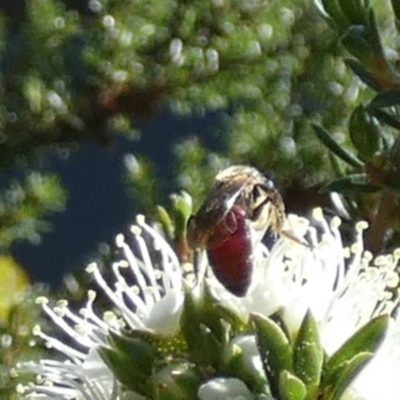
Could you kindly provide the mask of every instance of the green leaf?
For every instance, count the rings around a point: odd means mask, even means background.
[[[369,104],[368,108],[381,108],[397,106],[400,104],[400,90],[391,89],[389,90],[384,90],[379,92],[373,99]]]
[[[168,238],[173,239],[174,235],[174,226],[172,220],[170,216],[165,208],[159,205],[157,207],[157,219],[160,223],[162,228],[162,230]]]
[[[365,68],[363,64],[358,61],[354,59],[348,59],[350,58],[343,60],[346,64],[353,72],[355,74],[368,86],[372,88],[372,89],[376,91],[380,91],[381,90],[381,86],[374,76]]]
[[[157,351],[152,344],[137,335],[133,336],[122,335],[110,331],[109,336],[109,343],[112,348],[119,353],[132,362],[132,364],[137,363],[141,368],[144,374],[149,375],[151,374],[153,364],[158,355]]]
[[[389,321],[389,318],[386,314],[373,319],[360,329],[343,344],[341,348],[336,351],[330,358],[326,364],[325,369],[325,375],[324,382],[332,382],[332,376],[336,375],[338,369],[342,367],[342,364],[348,362],[361,353],[372,353],[377,349],[386,333]]]
[[[369,108],[369,113],[385,124],[394,128],[400,130],[400,120],[397,118],[380,109],[374,108]]]
[[[326,391],[328,400],[340,400],[344,392],[358,374],[366,365],[370,361],[374,354],[367,352],[363,352],[358,354],[349,361],[343,364],[335,378],[334,383],[332,381],[333,387]]]
[[[279,400],[302,400],[306,399],[307,391],[306,387],[302,381],[297,377],[289,372],[285,370],[280,373],[279,382]]]
[[[175,226],[175,238],[186,238],[186,232],[187,222],[192,212],[192,201],[190,196],[187,193],[183,192],[178,195],[176,194],[171,196],[173,204],[173,218]]]
[[[391,0],[392,8],[395,15],[395,21],[397,29],[398,31],[400,28],[400,2],[397,0]]]
[[[351,24],[355,25],[359,25],[366,24],[367,22],[366,10],[364,4],[359,0],[339,0],[339,4],[342,10],[343,14],[351,20]]]
[[[125,386],[127,390],[131,390],[144,396],[150,396],[151,393],[149,384],[151,375],[145,370],[137,360],[133,360],[123,354],[108,347],[100,347],[98,350],[101,357],[112,372],[115,379]]]
[[[316,124],[312,124],[312,125],[317,136],[326,147],[330,150],[337,156],[355,168],[359,169],[363,167],[363,163],[356,157],[340,146],[325,129],[320,126]]]
[[[349,128],[350,138],[354,146],[358,152],[358,156],[361,160],[366,161],[372,157],[375,152],[379,151],[380,147],[380,134],[377,125],[367,113],[364,107],[360,104],[352,113],[349,123]]]
[[[190,364],[182,362],[179,363],[173,362],[160,368],[153,374],[152,381],[153,386],[151,398],[155,400],[198,400],[197,394],[200,383],[200,378],[195,367]]]
[[[145,339],[135,335],[131,337],[123,335],[110,331],[108,339],[109,346],[105,346],[99,349],[99,353],[114,374],[117,380],[131,390],[136,391],[144,395],[149,395],[149,390],[148,383],[152,373],[154,364],[158,358],[158,351],[149,343]]]
[[[366,37],[366,27],[362,25],[356,26],[350,26],[346,33],[345,33],[341,39],[342,45],[354,56],[358,59],[365,65],[369,66],[371,63],[371,54],[373,50],[370,41]]]
[[[226,307],[221,304],[216,304],[214,307],[221,319],[222,320],[227,321],[230,325],[235,333],[240,333],[244,331],[248,328],[249,323],[248,319],[247,321],[242,320],[240,316],[238,313],[233,311],[233,310]]]
[[[251,319],[253,323],[257,344],[260,354],[266,375],[270,383],[271,393],[275,396],[279,396],[279,385],[280,375],[283,370],[291,372],[293,371],[293,351],[288,339],[283,330],[274,322],[271,319],[258,314],[251,314]]]
[[[5,283],[0,291],[0,325],[5,324],[9,317],[13,309],[21,300],[24,293],[29,290],[29,279],[26,273],[19,264],[15,261],[13,257],[9,255],[0,255],[0,273],[1,281]]]
[[[228,333],[229,325],[220,318],[219,311],[214,307],[215,301],[206,288],[200,295],[194,294],[189,288],[185,293],[185,299],[180,324],[184,338],[187,344],[190,356],[192,361],[201,365],[212,365],[217,368],[222,360],[224,351],[229,339]]]
[[[245,354],[243,350],[239,345],[230,343],[225,352],[223,365],[220,372],[226,376],[235,377],[243,381],[252,393],[266,393],[268,390],[268,383],[266,377],[260,373],[251,361],[249,356]],[[248,335],[247,340],[251,340],[252,336]],[[246,340],[246,335],[242,339]]]
[[[350,21],[348,19],[346,15],[344,15],[337,1],[338,0],[322,0],[323,7],[327,14],[331,17],[334,22],[336,26],[338,26],[340,30],[344,30],[345,29],[350,25]]]
[[[316,399],[318,391],[321,375],[324,355],[319,336],[318,327],[310,311],[308,311],[303,320],[298,333],[293,349],[294,371],[296,375],[305,385],[307,389],[307,399]]]
[[[373,193],[381,190],[381,187],[378,185],[370,183],[367,174],[353,174],[345,177],[336,179],[330,183],[324,189],[328,191],[333,191],[344,194],[365,193]]]

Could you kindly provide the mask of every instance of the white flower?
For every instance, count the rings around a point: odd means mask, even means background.
[[[368,226],[364,223],[359,223],[356,228],[356,242],[349,248],[343,248],[339,231],[340,219],[334,218],[329,225],[324,218],[320,209],[315,209],[313,215],[313,221],[317,228],[311,225],[308,220],[292,215],[288,216],[290,228],[297,238],[308,242],[308,246],[297,243],[289,238],[282,237],[269,252],[261,246],[257,255],[253,283],[245,297],[239,298],[222,289],[220,284],[213,280],[214,293],[222,299],[223,304],[235,310],[245,319],[250,312],[256,312],[266,316],[279,312],[290,330],[293,339],[307,311],[310,309],[319,326],[323,346],[328,355],[332,354],[354,333],[374,317],[384,314],[390,314],[398,304],[398,299],[389,300],[390,293],[386,290],[396,288],[399,280],[396,268],[400,255],[400,249],[391,254],[373,259],[371,253],[363,251],[362,232]]]
[[[363,223],[357,225],[355,242],[350,249],[344,249],[338,228],[340,222],[336,217],[328,224],[320,210],[316,210],[311,221],[294,216],[289,217],[289,231],[307,246],[284,236],[268,251],[261,243],[254,251],[253,257],[255,266],[251,286],[245,298],[234,297],[208,270],[206,278],[215,297],[245,321],[252,312],[267,316],[279,312],[288,327],[291,338],[295,338],[301,322],[309,309],[317,322],[324,351],[331,356],[344,342],[374,317],[384,314],[393,314],[398,304],[398,297],[390,298],[392,292],[397,294],[398,278],[396,268],[400,255],[400,251],[374,259],[370,253],[363,251],[362,232],[366,227]],[[178,332],[184,299],[184,285],[191,285],[196,292],[199,286],[194,287],[193,268],[189,265],[180,265],[177,256],[159,233],[139,216],[137,225],[132,228],[133,242],[130,247],[120,234],[117,238],[117,244],[124,254],[123,260],[113,264],[112,268],[115,279],[114,288],[107,284],[96,265],[92,264],[87,269],[113,304],[118,313],[108,311],[101,319],[93,310],[95,292],[89,292],[87,304],[78,314],[72,312],[64,300],[51,309],[43,298],[39,300],[45,312],[71,339],[71,345],[48,336],[36,327],[36,333],[52,348],[64,354],[65,361],[43,360],[39,363],[26,363],[19,370],[33,372],[39,376],[35,384],[19,387],[20,392],[33,399],[135,400],[144,398],[132,392],[122,395],[110,369],[105,364],[96,349],[105,344],[110,331],[121,332],[121,328],[138,329],[166,335]],[[397,376],[400,371],[400,317],[392,317],[387,334],[371,362],[364,368],[342,396],[342,400],[400,400],[400,384]],[[255,394],[237,377],[229,378],[216,375],[199,386],[198,396],[201,400],[224,399],[259,399],[268,397]],[[240,347],[253,373],[264,374],[254,337],[246,335],[233,339],[230,345]],[[134,278],[135,284],[127,284],[127,271]],[[390,395],[385,397],[386,388],[390,388]]]
[[[102,319],[93,311],[93,303],[97,294],[93,291],[89,291],[87,305],[76,314],[69,309],[67,301],[62,300],[53,308],[49,307],[47,299],[40,297],[37,301],[49,317],[68,335],[75,346],[71,346],[42,332],[39,326],[34,327],[34,333],[46,341],[47,346],[64,354],[66,361],[62,362],[51,359],[41,360],[40,364],[28,363],[21,366],[21,370],[33,372],[38,375],[37,384],[26,387],[18,386],[18,392],[27,393],[27,398],[76,399],[94,399],[103,400],[120,399],[112,374],[100,357],[96,349],[101,344],[105,345],[109,330],[118,332],[127,325],[132,329],[143,329],[153,332],[167,334],[177,330],[183,301],[184,272],[176,255],[159,233],[145,222],[143,216],[138,216],[136,225],[131,228],[137,252],[134,254],[122,235],[117,236],[116,243],[123,253],[124,258],[112,265],[115,282],[113,288],[105,281],[97,265],[93,263],[87,267],[87,272],[93,275],[94,279],[122,316],[118,317],[113,311],[105,312]],[[122,272],[127,269],[137,284],[128,285]],[[141,398],[129,396],[130,399]]]

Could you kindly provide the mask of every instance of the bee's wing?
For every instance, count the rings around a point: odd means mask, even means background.
[[[251,177],[249,177],[246,181],[239,186],[227,182],[217,182],[214,186],[210,194],[200,208],[196,215],[192,216],[188,222],[188,228],[187,237],[189,245],[193,248],[200,247],[204,247],[207,238],[211,235],[218,224],[226,218],[227,214],[231,211],[237,200],[250,181]]]

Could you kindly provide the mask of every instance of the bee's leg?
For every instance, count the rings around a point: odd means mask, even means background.
[[[269,203],[273,206],[274,218],[276,221],[275,225],[278,230],[282,226],[285,219],[284,203],[278,191],[274,188],[272,188],[263,184],[255,184],[254,186],[253,195],[255,198],[258,194],[258,197],[263,196],[263,198],[261,201],[257,201],[257,199],[254,199],[255,203],[259,202],[253,211],[253,219],[257,218],[261,213],[263,208]]]
[[[274,188],[269,187],[263,184],[257,184],[257,189],[260,189],[265,192],[266,196],[265,200],[258,205],[255,211],[259,213],[261,212],[261,208],[267,204],[267,203],[271,203],[274,209],[274,216],[272,223],[272,230],[277,233],[297,243],[307,247],[312,248],[305,240],[298,237],[292,232],[289,230],[283,229],[283,227],[286,217],[283,200],[281,196],[278,191]]]
[[[300,239],[300,238],[294,235],[294,233],[289,230],[281,230],[280,232],[281,236],[283,236],[286,238],[291,240],[296,243],[304,246],[311,249],[314,247],[312,246],[305,241],[304,239]]]
[[[194,273],[196,281],[196,286],[199,285],[203,285],[204,280],[207,273],[207,267],[208,263],[204,262],[204,260],[205,254],[203,250],[199,248],[196,248],[193,252],[193,263]]]

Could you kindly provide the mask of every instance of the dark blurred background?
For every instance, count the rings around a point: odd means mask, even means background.
[[[125,169],[124,158],[127,154],[141,155],[154,161],[157,165],[157,179],[170,184],[171,192],[180,190],[173,178],[174,161],[169,148],[171,143],[189,136],[203,134],[203,138],[207,141],[211,148],[218,148],[218,140],[213,134],[222,125],[222,116],[216,113],[195,117],[179,117],[165,111],[159,113],[149,120],[138,121],[136,127],[141,133],[141,140],[137,141],[128,140],[121,136],[117,137],[109,148],[103,148],[91,143],[84,144],[69,156],[67,161],[58,157],[52,157],[47,166],[49,170],[54,171],[60,178],[68,193],[65,212],[55,214],[52,220],[52,230],[44,235],[38,244],[26,242],[16,244],[13,249],[14,254],[19,263],[24,266],[33,280],[48,283],[55,287],[60,284],[65,274],[84,267],[97,256],[103,244],[112,243],[116,234],[125,229],[131,224],[137,211],[134,203],[127,193],[123,178]],[[144,191],[137,196],[147,196]]]

